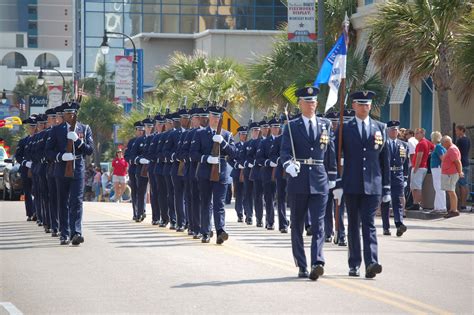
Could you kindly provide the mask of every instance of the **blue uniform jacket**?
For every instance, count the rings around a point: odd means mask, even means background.
[[[166,159],[165,155],[164,154],[164,146],[166,141],[170,134],[173,129],[170,129],[170,130],[163,132],[160,137],[157,145],[155,153],[157,157],[158,161],[156,168],[155,173],[159,175],[166,175],[164,171],[167,163],[165,163]]]
[[[134,163],[133,165],[131,153],[132,153],[132,148],[134,143],[137,139],[137,137],[130,139],[127,144],[127,147],[124,153],[124,159],[128,162],[129,166],[128,170],[129,174],[135,174],[136,165]]]
[[[329,191],[328,181],[336,181],[336,160],[334,140],[330,121],[324,118],[316,117],[317,131],[316,138],[312,141],[310,141],[302,116],[297,119],[290,121],[292,136],[294,143],[296,159],[310,159],[318,161],[318,165],[309,165],[301,163],[300,171],[297,177],[287,176],[288,180],[287,189],[288,193],[317,194],[327,194]],[[293,157],[292,149],[288,125],[286,125],[284,129],[281,142],[280,155],[281,163],[285,169]]]
[[[271,182],[273,169],[270,165],[270,154],[271,148],[276,139],[271,135],[260,141],[256,156],[256,162],[260,169],[260,178],[264,183]]]
[[[241,170],[238,166],[240,164],[244,165],[243,164],[245,163],[240,160],[241,155],[242,157],[242,152],[245,148],[243,142],[239,142],[235,144],[236,148],[236,153],[233,158],[229,159],[229,163],[232,167],[231,176],[233,178],[239,179]]]
[[[183,133],[180,140],[180,145],[178,150],[177,155],[179,161],[184,161],[185,165],[184,163],[183,177],[187,179],[191,179],[194,177],[193,176],[190,172],[191,165],[192,163],[190,157],[190,148],[192,140],[197,129],[189,129],[184,132]],[[194,175],[195,177],[195,172]]]
[[[396,185],[402,187],[405,181],[407,181],[408,175],[408,160],[409,162],[408,153],[408,145],[406,142],[396,139],[395,142],[395,150],[394,152],[390,144],[391,140],[387,140],[388,149],[390,153],[391,182],[392,185]]]
[[[49,135],[48,128],[41,131],[35,135],[34,140],[34,144],[32,148],[32,153],[33,165],[32,170],[33,174],[42,176],[46,176],[46,170],[47,166],[46,161],[46,151],[45,149],[47,140]]]
[[[243,165],[247,168],[245,169],[244,174],[252,181],[256,180],[260,180],[260,167],[257,165],[256,158],[258,147],[259,144],[261,140],[261,138],[257,138],[259,139],[253,139],[249,140],[246,144],[246,158],[245,165]],[[249,168],[249,163],[253,164],[253,168]]]
[[[139,163],[140,158],[144,157],[147,150],[146,148],[147,138],[151,136],[149,136],[143,135],[145,136],[138,137],[134,143],[131,149],[130,156],[132,163],[136,166],[134,172],[135,170],[135,174],[141,174],[141,170],[143,165]]]
[[[342,178],[342,185],[344,193],[351,194],[385,195],[390,193],[390,154],[386,144],[386,125],[378,121],[371,119],[369,123],[370,129],[367,140],[363,141],[357,125],[356,118],[343,123],[342,140],[342,153],[344,157],[344,164]],[[337,129],[336,134],[336,143],[341,140],[338,139],[339,132]]]
[[[20,173],[22,177],[27,177],[28,172],[28,168],[25,165],[27,161],[29,161],[26,157],[29,144],[30,140],[30,136],[27,136],[19,140],[16,151],[14,157],[16,161],[20,164]]]
[[[200,163],[196,174],[198,179],[205,180],[210,180],[211,164],[207,163],[207,159],[211,154],[212,148],[214,143],[212,139],[213,133],[210,127],[207,127],[196,132],[191,144],[190,151],[191,160]],[[226,130],[222,129],[221,134],[225,140],[220,145],[220,178],[219,182],[223,184],[229,184],[233,181],[230,176],[231,169],[232,169],[225,158],[226,156],[233,157],[236,152],[236,149],[233,138],[231,133]]]
[[[48,159],[56,162],[54,171],[54,175],[58,177],[64,177],[66,162],[62,161],[62,156],[66,151],[68,141],[67,136],[68,130],[67,125],[65,122],[52,128],[46,143],[46,153]],[[85,170],[85,166],[84,157],[93,153],[93,143],[92,132],[89,126],[81,123],[77,121],[75,131],[80,138],[74,142],[73,154],[75,155],[74,168],[74,176],[76,177]]]
[[[282,138],[281,134],[280,136],[276,137],[272,144],[270,151],[270,160],[277,164],[275,178],[286,178],[286,175],[284,175],[284,170],[281,162],[280,155],[280,151],[282,139]]]

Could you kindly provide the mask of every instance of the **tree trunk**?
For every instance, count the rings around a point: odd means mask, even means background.
[[[438,89],[440,90],[437,90],[438,99],[438,103],[440,122],[441,132],[443,135],[447,135],[452,136],[452,127],[450,114],[449,103],[449,90],[442,89],[444,90]]]
[[[100,167],[101,148],[101,141],[100,137],[97,137],[94,142],[94,164],[97,166],[95,167]]]

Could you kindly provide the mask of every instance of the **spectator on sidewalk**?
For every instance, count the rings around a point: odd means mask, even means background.
[[[469,195],[469,185],[468,181],[469,173],[469,161],[470,141],[466,134],[466,129],[464,125],[460,124],[455,127],[456,139],[456,145],[460,152],[461,156],[461,160],[463,171],[465,176],[460,178],[458,182],[460,196],[459,197],[459,208],[462,212],[467,210],[467,199]]]
[[[93,188],[95,195],[94,201],[100,201],[101,184],[101,177],[102,175],[100,167],[96,167],[95,172],[95,174],[93,180]]]
[[[120,148],[116,153],[114,160],[112,161],[113,173],[114,195],[113,199],[117,202],[121,201],[122,194],[124,193],[126,184],[126,177],[128,169],[128,162],[124,159],[123,152]]]
[[[101,183],[102,193],[102,197],[106,202],[109,195],[111,188],[111,177],[109,172],[104,168],[102,170]]]
[[[408,145],[409,168],[408,172],[409,176],[408,181],[408,187],[405,188],[406,208],[406,209],[410,209],[413,205],[413,196],[412,196],[410,187],[411,185],[411,173],[413,165],[412,164],[414,153],[415,155],[416,145],[418,144],[418,140],[414,137],[415,132],[411,129],[407,129],[404,133],[405,139]]]
[[[93,198],[94,194],[92,189],[93,183],[93,178],[95,174],[92,164],[89,164],[84,174],[84,181],[85,185],[84,192],[84,200],[87,201],[91,201]]]
[[[435,191],[434,212],[446,212],[446,192],[441,189],[441,164],[443,155],[446,153],[446,149],[440,143],[442,136],[440,132],[436,131],[431,133],[431,140],[435,147],[431,156],[430,164],[433,181],[433,187]]]
[[[450,207],[449,212],[443,217],[448,218],[454,217],[459,215],[459,211],[457,210],[458,200],[455,190],[459,178],[463,178],[464,176],[462,169],[461,158],[461,154],[457,146],[452,143],[451,137],[447,136],[443,136],[441,143],[447,151],[443,158],[441,166],[442,171],[441,188],[446,191],[449,197]]]
[[[423,182],[428,170],[428,158],[431,152],[434,148],[433,144],[425,138],[425,132],[426,132],[424,128],[417,128],[415,132],[415,137],[418,142],[416,146],[415,153],[413,156],[412,164],[411,179],[410,187],[412,191],[413,199],[413,206],[408,209],[410,210],[421,210],[422,194],[422,188]]]

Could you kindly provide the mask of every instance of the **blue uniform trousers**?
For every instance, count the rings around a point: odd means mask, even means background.
[[[239,218],[243,218],[243,183],[239,182],[239,178],[233,178],[234,197],[235,199],[235,210],[238,217]]]
[[[278,214],[279,228],[280,230],[288,227],[288,222],[286,214],[286,188],[287,182],[285,178],[277,178],[276,181],[276,191],[277,189],[276,196],[277,200]]]
[[[31,217],[35,215],[35,208],[33,200],[33,194],[32,179],[27,177],[28,176],[22,176],[23,190],[25,198],[25,203],[26,215],[27,217]]]
[[[263,190],[265,203],[266,225],[269,226],[273,226],[274,224],[274,202],[276,190],[276,186],[275,182],[271,181],[269,182],[263,183]]]
[[[149,172],[148,177],[149,175],[150,189],[150,200],[152,212],[152,221],[156,222],[160,220],[160,208],[158,200],[157,179],[156,175],[151,172]],[[149,170],[151,170],[155,167],[149,167]]]
[[[176,224],[176,219],[177,219],[175,210],[174,197],[174,189],[171,177],[170,175],[164,175],[165,180],[166,184],[167,197],[168,211],[169,216],[170,220],[171,223]]]
[[[336,200],[335,202],[334,197],[332,190],[329,192],[325,218],[325,237],[331,237],[334,233],[334,232],[338,232],[339,240],[345,237],[344,214],[345,204],[343,196],[340,202],[339,209],[339,216],[337,220],[339,220],[339,231],[335,231],[334,222],[336,219]]]
[[[58,203],[58,199],[56,182],[55,177],[51,176],[47,176],[48,190],[48,200],[50,212],[50,220],[51,224],[50,227],[53,231],[54,232],[58,232],[59,230],[59,222]]]
[[[244,197],[244,209],[245,215],[247,220],[252,220],[253,216],[253,211],[254,197],[253,188],[254,182],[250,181],[248,177],[246,177],[245,176],[243,186],[245,199]]]
[[[405,201],[403,183],[397,185],[391,184],[391,202],[393,211],[395,226],[398,227],[403,223],[403,214]],[[381,213],[383,225],[383,229],[390,229],[389,212],[390,206],[390,202],[386,203],[382,202],[381,207]]]
[[[136,212],[134,216],[139,217],[145,213],[146,211],[145,207],[146,203],[146,198],[148,179],[147,177],[143,177],[139,174],[135,174],[135,178],[137,186],[137,191],[136,195],[137,199],[136,204]]]
[[[157,194],[160,212],[161,212],[161,219],[163,223],[168,223],[170,220],[170,218],[168,210],[169,210],[167,198],[167,189],[165,177],[162,175],[154,175],[156,176],[157,184]]]
[[[185,221],[185,226],[189,229],[190,223],[191,225],[192,206],[191,201],[192,203],[192,195],[191,191],[192,189],[192,185],[191,181],[185,178],[183,178],[184,190],[184,201]],[[193,228],[189,230],[193,231]]]
[[[380,204],[381,196],[379,195],[353,194],[344,194],[348,217],[348,235],[349,257],[348,262],[350,267],[360,267],[362,260],[361,254],[360,233],[360,226],[362,222],[362,230],[364,258],[364,262],[366,267],[373,263],[378,263],[377,244],[376,228],[374,222],[376,211]]]
[[[201,229],[201,204],[200,199],[199,184],[198,180],[192,178],[191,183],[191,191],[190,189],[191,194],[190,211],[191,211],[190,216],[190,221],[192,222],[192,226],[193,226],[191,230],[196,234],[200,233]]]
[[[261,180],[254,180],[253,185],[253,193],[254,197],[255,213],[257,222],[262,222],[263,218],[263,184]]]
[[[129,176],[131,192],[131,197],[133,213],[134,218],[136,218],[137,214],[137,191],[138,189],[135,174],[134,172],[128,172]]]
[[[83,195],[84,193],[84,173],[81,173],[74,178],[56,177],[56,183],[58,198],[59,220],[60,224],[59,225],[61,237],[70,237],[76,233],[82,234]]]
[[[32,178],[33,198],[34,206],[36,213],[37,218],[37,222],[41,222],[41,224],[44,220],[43,216],[43,212],[41,198],[41,185],[39,177],[40,176],[35,174]]]
[[[174,202],[177,219],[176,222],[178,227],[184,227],[186,224],[186,217],[184,205],[184,182],[183,177],[179,176],[174,176],[174,174],[171,178],[174,190]]]
[[[41,201],[43,212],[43,222],[46,227],[50,228],[51,226],[51,216],[49,204],[49,200],[48,183],[46,174],[39,175],[41,188],[40,186],[41,194]]]
[[[324,218],[328,194],[293,194],[290,198],[291,223],[292,227],[291,232],[292,250],[295,261],[297,267],[307,268],[307,263],[304,249],[303,232],[305,225],[305,216],[307,216],[308,208],[314,221],[311,227],[312,231],[311,250],[311,265],[320,264],[324,264],[325,262],[323,253],[324,237]]]
[[[225,230],[225,199],[227,187],[229,185],[216,182],[212,182],[208,180],[199,180],[199,185],[201,201],[201,233],[204,235],[209,235],[211,228],[211,217],[213,214],[215,228],[218,235]]]

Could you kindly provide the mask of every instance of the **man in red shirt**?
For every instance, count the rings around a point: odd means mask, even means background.
[[[411,210],[420,210],[422,206],[420,206],[422,199],[422,187],[424,179],[427,173],[427,169],[428,165],[427,163],[430,152],[434,149],[434,145],[429,141],[425,137],[425,129],[421,128],[417,128],[415,132],[415,137],[418,141],[415,152],[412,162],[413,168],[412,167],[410,187],[412,191],[413,199],[413,206],[408,209]]]

